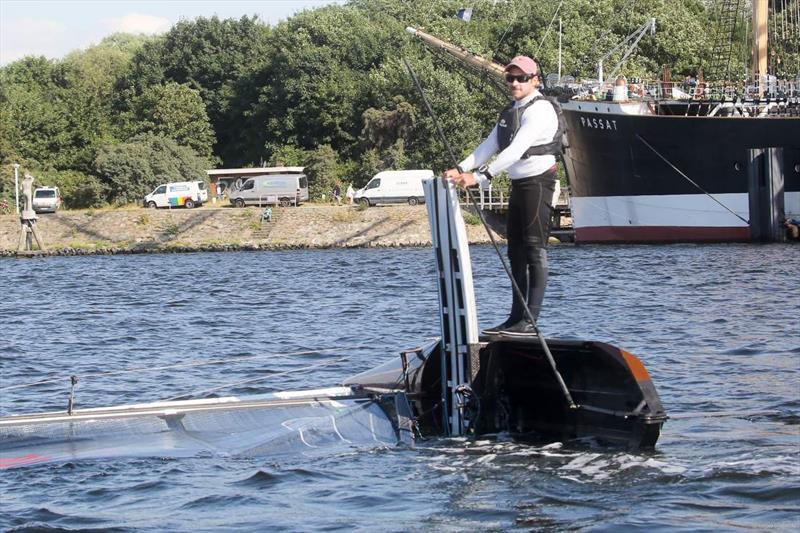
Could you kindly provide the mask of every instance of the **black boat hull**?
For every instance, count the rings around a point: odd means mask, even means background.
[[[753,238],[750,209],[752,181],[747,174],[751,149],[782,147],[783,169],[783,207],[786,216],[800,216],[800,116],[787,116],[758,118],[658,115],[615,103],[571,101],[562,105],[569,132],[570,147],[565,158],[570,185],[572,215],[576,242],[624,242],[747,241]]]
[[[573,341],[547,341],[557,366],[577,407],[572,409],[567,403],[541,347],[538,342],[501,341],[488,344],[481,353],[481,370],[474,388],[480,399],[482,413],[476,426],[476,432],[487,433],[509,430],[516,434],[536,439],[563,440],[590,438],[608,444],[633,449],[654,448],[666,416],[650,377],[642,363],[633,355],[605,343]]]
[[[645,366],[634,355],[608,344],[590,341],[546,340],[569,391],[578,407],[570,408],[536,337],[514,339],[493,338],[482,340],[478,352],[471,389],[465,396],[464,403],[471,434],[475,436],[506,433],[522,440],[561,442],[579,439],[591,439],[599,443],[633,450],[654,448],[667,416]],[[441,352],[437,344],[406,352],[406,364],[387,365],[352,378],[344,385],[363,387],[367,390],[378,391],[401,388],[409,399],[419,430],[423,435],[436,436],[446,434],[441,411]]]

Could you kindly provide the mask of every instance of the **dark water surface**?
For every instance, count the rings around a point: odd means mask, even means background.
[[[619,530],[798,530],[800,517],[800,247],[781,245],[555,247],[551,251],[551,278],[540,326],[549,336],[604,340],[638,354],[649,369],[670,416],[655,452],[639,454],[554,444],[534,447],[503,441],[428,440],[415,448],[339,449],[326,454],[252,458],[132,459],[39,466],[0,471],[0,529],[155,531],[324,530],[362,531]],[[156,401],[262,376],[266,379],[231,387],[217,393],[242,395],[334,385],[438,334],[432,250],[421,248],[53,258],[37,260],[0,260],[0,377],[0,415],[66,408],[69,374],[82,377],[77,389],[77,407]],[[503,320],[511,295],[492,247],[472,248],[480,323],[485,326]],[[226,358],[230,364],[164,369],[158,367]],[[57,376],[60,382],[25,388],[8,388]]]

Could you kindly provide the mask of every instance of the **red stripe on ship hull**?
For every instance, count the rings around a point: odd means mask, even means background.
[[[641,243],[656,242],[745,242],[751,240],[750,227],[705,227],[683,226],[597,226],[591,227],[575,228],[575,241],[586,243],[594,242],[619,243],[628,243],[637,242]]]
[[[39,454],[26,454],[26,455],[19,457],[0,458],[0,469],[6,469],[14,467],[33,464],[47,460],[47,457]]]

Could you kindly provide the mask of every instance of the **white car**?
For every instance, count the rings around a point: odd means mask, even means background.
[[[36,213],[44,213],[48,212],[53,213],[59,209],[61,205],[61,199],[58,187],[38,187],[33,191],[32,206]]]

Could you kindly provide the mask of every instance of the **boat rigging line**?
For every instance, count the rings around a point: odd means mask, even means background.
[[[525,305],[525,312],[532,325],[564,397],[570,409],[580,408],[574,401],[560,373],[547,343],[529,309]],[[416,75],[408,61],[404,58],[402,59],[420,95],[425,107],[437,130],[454,166],[458,167],[458,162],[435,114]],[[525,298],[513,277],[510,268],[507,264],[476,200],[472,191],[466,189],[467,195],[481,222],[485,229],[517,296],[524,302]]]
[[[508,24],[506,28],[499,38],[489,59],[494,59],[512,26],[516,22],[518,15],[519,4],[515,4],[513,13]]]
[[[746,224],[750,224],[749,220],[746,220],[728,207],[704,189],[680,170],[658,151],[639,134],[637,132],[636,137],[666,163],[681,176],[703,193],[726,210],[741,220]]]
[[[607,39],[614,31],[613,26],[609,26],[599,34],[594,37],[594,43],[587,57],[593,57],[601,53],[600,47],[607,45]],[[630,26],[632,15],[637,15],[636,4],[636,0],[630,0],[618,11],[621,19],[624,14],[626,20],[626,24]]]
[[[512,26],[516,21],[518,17],[519,4],[515,5],[514,12],[508,25],[498,40],[491,54],[488,58],[491,62],[495,59],[500,48]],[[556,8],[550,21],[544,33],[536,51],[531,57],[538,58],[542,47],[551,30],[555,20],[565,0],[561,0]],[[482,71],[477,74],[485,81],[494,81],[488,77],[488,72]],[[504,95],[506,87],[501,83],[494,85],[500,89]]]
[[[552,28],[553,24],[557,17],[563,4],[563,0],[561,0],[558,5],[544,34],[540,42],[536,52],[534,56],[538,58],[542,47],[545,40],[549,34]]]

